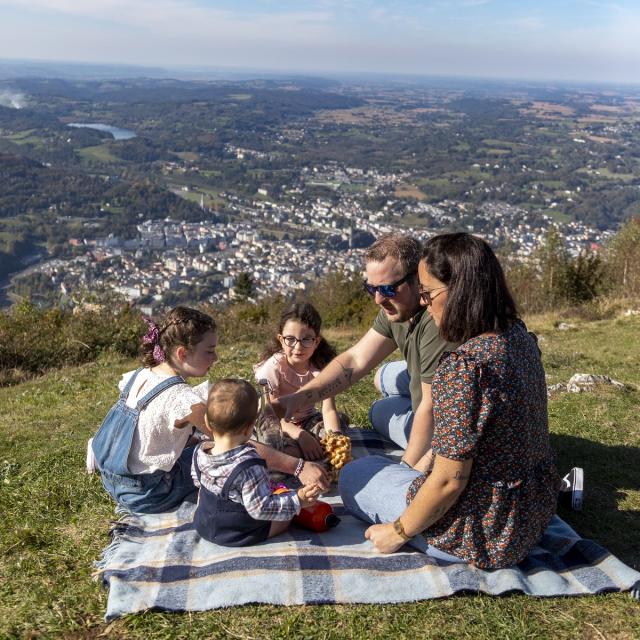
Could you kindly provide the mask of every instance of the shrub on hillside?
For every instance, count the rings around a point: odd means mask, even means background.
[[[279,295],[272,295],[261,299],[257,302],[241,301],[234,303],[222,308],[209,306],[204,306],[203,310],[212,315],[216,320],[220,334],[225,343],[235,341],[256,341],[261,344],[264,339],[265,331],[269,330],[279,317],[283,309],[292,299]]]
[[[295,301],[309,301],[316,307],[322,319],[324,327],[334,327],[348,326],[353,329],[368,328],[379,309],[363,290],[361,277],[342,271],[338,271],[317,281],[303,294],[284,296],[277,294],[265,297],[256,302],[240,301],[229,305],[223,308],[205,307],[205,311],[209,312],[217,321],[221,335],[225,342],[236,340],[241,341],[246,340],[257,341],[261,344],[267,340],[276,326],[283,310]]]
[[[606,274],[608,281],[608,287],[615,293],[621,297],[636,298],[640,297],[640,217],[634,217],[627,222],[610,241],[606,247],[605,256]]]
[[[0,384],[8,384],[30,375],[42,373],[48,369],[85,363],[96,359],[101,352],[108,350],[132,357],[138,353],[139,341],[145,327],[139,312],[126,305],[114,309],[99,306],[89,309],[72,311],[58,308],[40,309],[28,301],[23,301],[9,311],[0,314]]]
[[[343,271],[337,271],[311,285],[307,298],[316,306],[325,326],[336,327],[347,325],[352,328],[361,328],[368,327],[379,310],[364,290],[361,276]]]

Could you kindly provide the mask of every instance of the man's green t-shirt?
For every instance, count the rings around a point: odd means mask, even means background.
[[[429,314],[424,307],[407,322],[390,322],[384,311],[380,310],[373,324],[373,329],[383,336],[394,340],[402,354],[407,364],[407,368],[410,379],[410,391],[413,411],[415,412],[422,399],[421,383],[431,384],[436,367],[443,352],[454,350],[458,345],[444,341],[440,335],[437,327]]]

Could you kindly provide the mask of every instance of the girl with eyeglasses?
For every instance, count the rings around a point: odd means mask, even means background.
[[[296,303],[282,313],[278,326],[278,333],[270,340],[261,357],[261,362],[254,367],[256,382],[266,381],[269,389],[269,400],[274,412],[265,412],[256,427],[256,440],[293,456],[298,456],[303,460],[320,460],[326,455],[318,440],[330,432],[339,432],[348,426],[348,417],[337,412],[334,396],[323,400],[321,413],[313,402],[299,407],[289,422],[282,419],[285,413],[278,400],[281,396],[294,393],[315,377],[336,355],[335,350],[321,334],[321,317],[311,303]]]

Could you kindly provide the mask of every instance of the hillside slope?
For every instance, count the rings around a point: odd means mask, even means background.
[[[0,530],[0,637],[94,637],[103,633],[112,637],[150,638],[185,637],[316,637],[393,637],[554,638],[640,637],[640,622],[637,606],[627,594],[588,598],[535,600],[521,596],[496,599],[477,596],[402,605],[277,608],[260,605],[194,615],[147,613],[104,625],[106,590],[91,580],[92,564],[109,541],[109,522],[114,519],[113,507],[96,477],[84,475],[84,447],[113,400],[119,375],[134,366],[133,362],[105,355],[96,363],[59,370],[14,387],[0,388],[0,510],[4,526]],[[550,402],[550,422],[561,471],[578,464],[586,470],[586,505],[581,513],[560,513],[579,533],[596,540],[640,571],[640,428],[638,419],[640,403],[640,317],[594,322],[568,321],[576,326],[564,332],[553,328],[552,318],[532,318],[528,325],[540,335],[549,383],[566,382],[574,372],[605,374],[628,385],[626,390],[603,386],[590,393],[554,395]],[[229,375],[249,377],[260,345],[221,343],[221,362],[212,369],[212,378]],[[339,407],[352,414],[353,422],[365,426],[368,405],[374,397],[370,376],[339,398]],[[341,350],[356,337],[343,333],[329,335]]]

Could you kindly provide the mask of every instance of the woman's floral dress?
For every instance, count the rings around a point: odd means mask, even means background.
[[[458,500],[443,517],[422,533],[429,544],[464,559],[481,568],[496,568],[514,565],[523,559],[539,540],[555,512],[560,479],[555,468],[549,439],[545,377],[536,341],[520,320],[507,331],[495,336],[480,336],[470,339],[454,351],[442,355],[432,383],[434,422],[433,453],[449,459],[458,460],[474,459],[468,484]],[[426,478],[421,475],[409,488],[407,502],[411,501]]]

